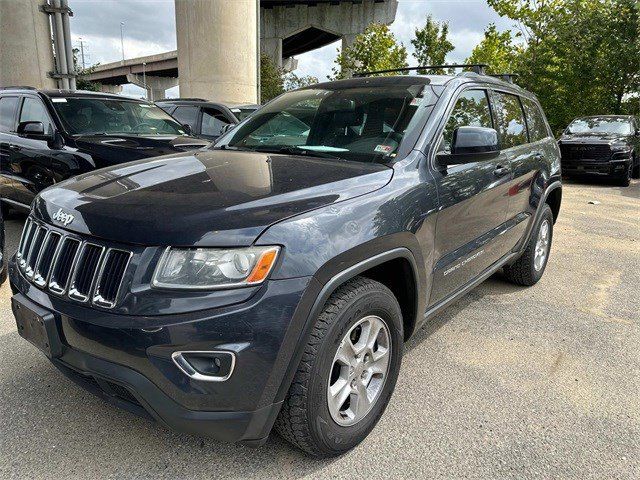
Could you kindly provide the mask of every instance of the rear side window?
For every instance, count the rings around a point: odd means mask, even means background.
[[[194,106],[180,106],[176,108],[172,116],[182,124],[187,124],[195,131],[197,120],[198,112],[199,108]]]
[[[50,118],[42,102],[34,98],[26,97],[22,105],[20,116],[19,123],[33,121],[40,122],[43,124],[45,132],[50,133],[52,129]]]
[[[14,130],[14,126],[15,116],[19,100],[19,97],[2,97],[0,100],[0,132],[10,132]]]
[[[533,101],[529,99],[521,97],[522,102],[525,112],[531,142],[541,140],[550,136],[543,114],[539,106]]]
[[[495,96],[496,100],[495,105],[498,116],[498,130],[500,135],[501,145],[502,149],[507,149],[528,143],[526,125],[523,110],[518,96],[499,92],[495,92]]]
[[[493,126],[487,93],[485,90],[467,90],[461,94],[445,126],[443,134],[443,147],[445,152],[450,152],[455,130],[460,127],[468,126],[492,128]]]

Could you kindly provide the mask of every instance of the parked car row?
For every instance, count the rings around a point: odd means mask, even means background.
[[[385,77],[371,75],[310,86],[284,94],[244,119],[242,111],[195,99],[160,102],[160,106],[109,95],[12,89],[0,91],[3,202],[30,209],[18,249],[8,266],[18,333],[45,353],[62,373],[107,401],[179,430],[252,445],[264,444],[272,429],[303,451],[316,456],[336,456],[354,447],[372,431],[390,400],[400,369],[404,344],[427,320],[500,269],[515,285],[532,286],[545,272],[562,197],[560,149],[535,96],[510,82],[478,73],[406,76]],[[206,147],[188,132],[220,139]],[[607,140],[610,149],[626,153],[619,138]]]

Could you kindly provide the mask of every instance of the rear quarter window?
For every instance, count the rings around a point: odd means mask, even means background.
[[[521,97],[522,102],[525,113],[530,136],[532,142],[541,140],[550,136],[550,133],[547,127],[544,115],[540,107],[532,100]]]

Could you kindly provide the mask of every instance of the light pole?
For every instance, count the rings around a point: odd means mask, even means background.
[[[120,22],[121,38],[121,42],[122,60],[122,64],[124,64],[125,58],[124,50],[123,31],[125,23],[124,22]]]
[[[147,89],[146,80],[146,62],[144,62],[142,63],[143,69],[143,84],[145,91],[145,96],[146,100],[149,100],[149,90]]]

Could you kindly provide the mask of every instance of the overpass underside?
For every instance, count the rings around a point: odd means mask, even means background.
[[[236,0],[231,5],[225,0],[212,0],[208,2],[191,2],[187,0],[176,0],[177,51],[98,66],[87,79],[102,84],[107,91],[117,91],[121,84],[132,83],[146,87],[155,100],[164,96],[164,89],[180,84],[180,96],[201,97],[213,100],[241,102],[257,102],[258,69],[257,16],[259,11],[260,51],[270,56],[276,65],[287,70],[296,69],[296,62],[294,57],[341,40],[343,47],[352,44],[358,34],[363,32],[369,24],[374,22],[390,24],[395,20],[398,0],[321,0],[313,1],[261,0],[258,10],[256,0]]]

